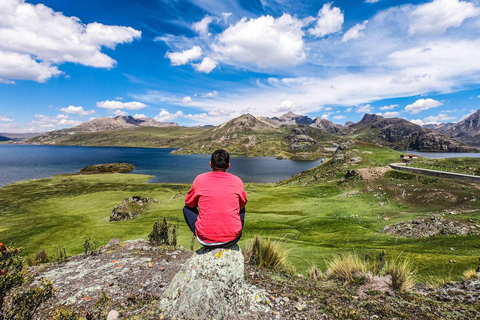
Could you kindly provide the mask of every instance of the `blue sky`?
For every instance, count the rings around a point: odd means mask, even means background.
[[[480,0],[395,1],[391,0],[339,1],[239,0],[209,1],[204,0],[78,1],[40,1],[0,0],[0,132],[46,131],[73,126],[92,118],[121,115],[154,118],[159,121],[173,121],[183,125],[219,124],[247,112],[259,116],[279,116],[289,111],[314,117],[319,116],[337,123],[357,122],[365,112],[403,118],[421,124],[459,121],[480,107]]]

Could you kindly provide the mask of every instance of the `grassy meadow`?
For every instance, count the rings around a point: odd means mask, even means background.
[[[388,259],[405,258],[411,260],[417,268],[420,282],[431,282],[447,280],[460,280],[464,270],[477,267],[480,254],[480,240],[478,236],[438,236],[416,239],[388,235],[382,232],[383,226],[424,216],[455,211],[455,215],[446,214],[445,218],[476,221],[479,225],[480,210],[476,201],[480,196],[480,189],[478,185],[449,180],[435,179],[394,171],[368,179],[354,178],[345,180],[340,179],[350,166],[343,165],[335,170],[327,169],[328,163],[298,175],[282,184],[245,184],[249,200],[243,239],[239,242],[243,248],[256,234],[284,241],[289,251],[289,260],[302,274],[314,264],[322,271],[333,255],[354,250],[362,256],[368,254],[375,257],[384,249]],[[183,220],[182,211],[184,197],[189,188],[187,184],[156,184],[146,183],[151,176],[132,174],[93,174],[89,175],[61,175],[46,179],[19,182],[0,188],[0,242],[24,247],[28,256],[43,248],[52,256],[57,246],[65,247],[68,255],[82,253],[84,239],[90,237],[103,246],[112,238],[124,240],[147,238],[155,220],[161,217],[180,218],[179,245],[190,248],[191,234]],[[109,215],[114,206],[130,196],[153,197],[159,201],[134,220],[120,222],[109,222]],[[375,167],[399,156],[391,149],[360,145],[357,153],[363,156],[364,167]],[[305,177],[320,176],[313,182]],[[450,263],[453,258],[457,263]]]

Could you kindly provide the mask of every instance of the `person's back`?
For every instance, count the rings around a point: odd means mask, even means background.
[[[243,227],[244,207],[247,201],[246,193],[241,179],[229,173],[225,172],[230,166],[228,153],[223,150],[217,150],[212,155],[212,161],[209,163],[212,168],[212,172],[205,173],[198,176],[194,181],[190,190],[186,195],[184,213],[185,219],[191,230],[196,234],[197,238],[202,245],[209,246],[216,246],[229,245],[236,242],[240,239]]]

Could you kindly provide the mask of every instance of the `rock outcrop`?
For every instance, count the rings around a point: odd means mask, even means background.
[[[269,308],[270,302],[263,291],[246,283],[244,277],[244,258],[237,244],[228,248],[211,250],[203,248],[198,251],[189,259],[185,263],[180,272],[177,273],[165,291],[159,305],[166,319],[193,319],[197,320],[246,319],[258,319],[258,314],[266,312]]]
[[[456,220],[447,219],[435,216],[431,216],[430,218],[420,218],[405,222],[400,222],[393,225],[388,225],[384,227],[383,231],[388,234],[411,238],[418,238],[429,237],[439,235],[480,235],[480,226],[473,223],[463,222]]]
[[[141,214],[147,205],[157,203],[159,202],[153,198],[146,198],[138,196],[134,196],[123,200],[121,204],[115,206],[110,215],[110,221],[121,221],[130,220]]]
[[[106,163],[108,164],[104,164],[90,165],[79,170],[79,173],[84,174],[110,173],[125,173],[133,171],[136,167],[134,165],[127,163]]]
[[[294,128],[291,133],[287,136],[287,140],[289,141],[289,148],[294,151],[311,149],[315,147],[317,145],[317,141],[309,136],[308,137],[308,132],[307,128]]]

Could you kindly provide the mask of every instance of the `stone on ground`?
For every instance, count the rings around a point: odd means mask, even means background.
[[[181,271],[177,273],[166,290],[160,302],[160,308],[167,319],[194,319],[198,320],[235,319],[256,319],[260,313],[268,311],[270,302],[263,291],[246,283],[244,277],[244,258],[237,244],[228,248],[211,250],[203,248],[199,250],[189,259],[185,263]]]

